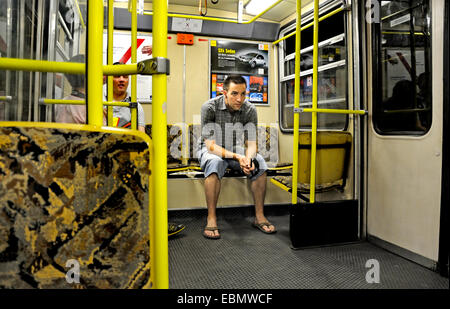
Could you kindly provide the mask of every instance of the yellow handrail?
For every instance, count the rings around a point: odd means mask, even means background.
[[[79,16],[81,24],[83,28],[86,28],[82,15],[81,11],[79,7],[78,0],[74,0],[74,2],[76,6]]]
[[[114,1],[110,0],[108,2],[108,33],[107,62],[108,66],[113,64],[113,41],[114,19],[114,9],[113,5]],[[113,101],[113,78],[109,75],[107,79],[107,101]],[[113,121],[113,108],[110,106],[108,106],[107,111],[107,124],[112,127]],[[105,71],[105,67],[103,70]]]
[[[152,192],[154,200],[151,216],[152,231],[151,236],[152,264],[152,280],[154,288],[166,289],[169,287],[168,264],[168,238],[167,179],[167,116],[166,112],[167,108],[167,74],[157,74],[152,77],[153,100],[152,105],[152,119],[154,160],[152,162],[152,169],[153,181]],[[167,14],[167,0],[154,0],[153,33],[153,57],[167,57],[167,35],[168,31]]]
[[[12,101],[12,97],[10,96],[0,96],[0,102],[8,102]]]
[[[170,17],[184,18],[193,19],[205,20],[214,21],[224,22],[231,23],[248,24],[252,23],[271,9],[283,0],[279,0],[273,4],[269,7],[251,19],[247,21],[245,21],[239,22],[238,20],[221,18],[192,15],[182,14],[168,13],[167,16]],[[143,14],[146,15],[152,15],[155,13],[147,11],[144,11]]]
[[[11,58],[2,57],[0,63],[0,69],[7,70],[21,71],[42,72],[64,73],[69,74],[85,74],[86,71],[84,63],[67,62],[62,62],[42,60]],[[137,74],[139,73],[138,65],[135,62],[134,64],[122,65],[118,66],[112,65],[100,65],[104,75]]]
[[[137,11],[136,0],[132,1],[131,25],[131,63],[137,63]],[[132,74],[131,79],[131,101],[136,103],[137,99],[137,76]],[[133,107],[135,108],[131,108],[131,129],[136,130],[137,128],[137,107]]]
[[[411,35],[411,33],[410,32],[402,31],[397,31],[399,32],[393,31],[383,31],[380,33],[385,34],[398,34],[407,35]],[[430,35],[429,33],[427,34],[419,32],[414,32],[414,35],[422,36],[425,35]]]
[[[102,57],[103,37],[103,1],[96,0],[98,1],[88,1],[88,30],[87,37],[88,41],[87,46],[87,64],[88,62],[86,78],[87,77],[86,85],[87,87],[87,121],[89,125],[103,126],[103,105],[102,107],[103,97],[102,89],[103,85],[103,61]]]
[[[40,99],[40,103],[41,102],[45,104],[58,104],[77,105],[85,105],[87,101],[83,100],[74,100],[54,99],[48,99],[44,98],[46,99]],[[111,101],[103,101],[102,105],[109,106],[123,106],[127,107],[131,104],[129,102]]]
[[[36,60],[28,59],[10,58],[6,58],[2,57],[0,63],[0,69],[7,70],[29,71],[36,72],[57,72],[73,74],[85,74],[85,63],[61,62],[54,61]]]
[[[130,63],[132,64],[116,65],[104,65],[103,68],[103,74],[106,75],[127,75],[138,74],[139,72],[138,66],[137,63]]]
[[[76,105],[86,105],[86,101],[85,100],[81,100],[57,99],[41,99],[40,98],[39,103],[50,104],[59,104]]]
[[[130,102],[114,101],[104,101],[103,104],[104,105],[113,107],[111,106],[121,106],[128,107],[130,106]]]
[[[330,109],[310,108],[305,108],[301,111],[304,112],[323,113],[343,114],[354,114],[363,115],[368,113],[364,110],[352,110]]]
[[[296,52],[295,61],[295,73],[294,96],[294,107],[298,109],[300,102],[300,60],[301,38],[301,0],[297,0],[296,6],[297,18],[296,25],[296,29],[295,54]],[[298,113],[294,113],[294,122],[293,141],[294,145],[293,149],[293,159],[292,182],[292,195],[291,204],[297,204],[298,170],[298,149],[295,145],[298,145],[299,139],[299,126],[300,126]]]
[[[317,111],[316,113],[318,102],[318,55],[319,25],[319,0],[314,0],[314,25],[313,48],[313,86],[312,101],[313,105],[312,118],[312,126],[311,149],[311,163],[310,190],[310,194],[309,198],[311,204],[315,202],[315,186],[316,168],[317,128]]]
[[[334,10],[319,18],[319,22],[324,20],[340,12],[345,8],[341,7],[339,8]],[[271,43],[273,44],[277,44],[282,41],[296,34],[296,32],[293,32]],[[309,23],[301,28],[301,32],[302,31],[314,25],[314,21],[310,23]]]

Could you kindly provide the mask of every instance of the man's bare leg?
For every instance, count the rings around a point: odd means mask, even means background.
[[[208,212],[207,223],[207,227],[217,227],[217,223],[216,208],[221,186],[221,183],[216,173],[214,173],[210,175],[205,179],[205,193],[207,205]],[[211,231],[205,230],[204,233],[209,236],[218,236],[220,235],[218,231]]]
[[[266,173],[264,173],[255,180],[251,182],[251,189],[255,205],[255,223],[258,224],[264,222],[269,222],[264,215],[264,204],[266,189],[266,182],[267,178]],[[268,226],[263,226],[263,229],[267,231],[267,232],[271,232],[275,230],[275,226],[272,225]]]

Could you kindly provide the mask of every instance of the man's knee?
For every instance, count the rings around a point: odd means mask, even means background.
[[[224,165],[224,160],[218,157],[212,157],[207,159],[204,165],[204,170],[209,169],[217,170],[218,169]]]
[[[216,180],[220,181],[218,174],[214,172],[213,172],[204,178],[207,180]]]
[[[250,180],[255,181],[265,181],[267,178],[267,172],[265,171],[260,171],[256,173],[255,172],[254,176],[250,178]]]
[[[258,164],[259,168],[263,170],[267,170],[268,169],[267,164],[265,161],[265,159],[259,154],[257,154],[254,159],[258,162]]]
[[[256,161],[255,164],[255,169],[250,177],[250,180],[254,181],[263,177],[264,180],[266,177],[267,172],[266,172],[268,168],[266,163],[264,159],[261,155],[257,154],[257,156],[253,159]]]
[[[227,167],[227,165],[225,161],[221,158],[217,156],[210,156],[212,157],[208,158],[202,167],[203,172],[204,170],[205,178],[206,178],[214,174],[220,180],[223,176]]]

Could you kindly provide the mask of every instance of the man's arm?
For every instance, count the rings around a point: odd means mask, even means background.
[[[249,142],[249,147],[247,151],[247,155],[245,156],[229,151],[222,147],[216,144],[214,140],[205,140],[205,144],[207,148],[208,152],[216,155],[222,158],[226,158],[235,160],[239,162],[241,168],[246,175],[248,175],[256,168],[251,164],[251,160],[256,153],[256,142]]]
[[[246,171],[251,172],[256,168],[251,164],[251,160],[256,156],[258,150],[257,145],[257,125],[258,121],[256,109],[253,107],[248,119],[248,123],[246,124],[247,132],[248,136],[246,142],[246,162],[245,160],[246,165],[241,167],[247,175]]]
[[[205,142],[208,152],[216,155],[222,158],[233,159],[237,161],[242,157],[243,158],[244,156],[231,152],[220,146],[215,143],[215,140],[210,139],[206,139]]]
[[[256,156],[257,152],[257,142],[255,141],[247,141],[247,144],[246,157],[250,160]]]

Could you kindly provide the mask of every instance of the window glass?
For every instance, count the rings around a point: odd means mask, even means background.
[[[378,75],[375,80],[374,93],[374,125],[379,134],[386,134],[419,135],[424,134],[430,129],[432,117],[431,94],[431,26],[430,1],[381,1],[381,22],[376,30],[374,54],[378,58],[376,63]]]
[[[318,93],[318,108],[343,109],[348,109],[347,94],[347,64],[346,55],[347,43],[345,39],[345,16],[343,11],[324,20],[319,23],[319,55],[318,62],[319,68]],[[280,123],[283,130],[292,131],[293,124],[294,91],[295,69],[295,35],[284,41],[280,68],[281,81],[280,86]],[[312,107],[313,39],[313,27],[304,30],[301,35],[300,90],[300,107]],[[348,116],[344,114],[330,114],[318,113],[318,129],[336,129],[341,130],[345,129]],[[311,113],[300,113],[300,129],[311,129]],[[287,29],[280,34],[283,36],[295,31],[295,25],[291,29]],[[321,12],[322,15],[329,12]]]
[[[347,87],[346,78],[347,71],[345,65],[321,71],[319,71],[318,94],[318,108],[347,109],[346,91]],[[282,84],[282,101],[286,102],[283,106],[282,124],[284,129],[293,129],[293,120],[294,94],[294,79],[290,79]],[[318,113],[318,128],[337,129],[342,129],[345,127],[347,116],[343,114],[328,114]],[[312,73],[305,75],[301,73],[300,84],[300,107],[307,108],[312,108],[312,84],[313,80]],[[311,129],[311,113],[300,113],[300,127],[303,129]]]
[[[0,0],[0,57],[64,62],[78,54],[85,54],[86,29],[84,24],[86,20],[86,1],[61,0],[57,1],[20,1]],[[54,105],[45,103],[40,99],[60,99],[70,90],[65,74],[48,72],[31,72],[11,70],[2,70],[0,74],[0,121],[31,121],[52,122]]]

